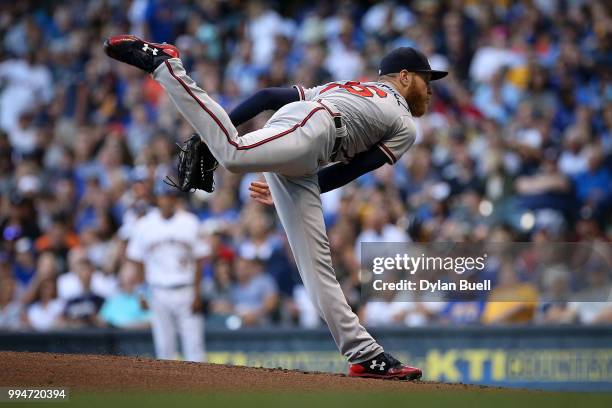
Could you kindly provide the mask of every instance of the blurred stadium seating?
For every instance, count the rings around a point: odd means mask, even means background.
[[[228,111],[257,89],[268,86],[313,85],[339,79],[376,79],[378,61],[389,49],[412,45],[428,53],[434,68],[450,70],[450,77],[435,83],[431,112],[418,121],[418,142],[398,165],[384,167],[339,190],[322,196],[336,271],[350,304],[373,326],[378,323],[359,296],[359,261],[355,254],[361,241],[544,242],[609,242],[612,237],[612,41],[610,4],[605,1],[414,0],[409,2],[149,0],[47,1],[24,0],[0,3],[0,321],[0,330],[96,327],[143,327],[149,315],[137,305],[146,294],[138,275],[125,260],[124,249],[135,219],[152,205],[153,184],[171,171],[176,152],[172,143],[186,139],[192,131],[153,79],[105,57],[101,45],[107,36],[126,32],[179,45],[187,71]],[[242,324],[315,327],[321,324],[308,302],[273,211],[249,200],[247,186],[258,174],[239,176],[219,170],[215,194],[192,194],[183,203],[202,220],[202,235],[211,248],[203,279],[209,326],[236,328]],[[538,294],[546,291],[545,282],[532,282],[533,306],[519,316],[497,310],[484,315],[485,306],[453,313],[453,303],[427,309],[421,303],[399,312],[389,325],[612,323],[612,303],[578,305],[571,296],[584,288],[572,287],[565,304],[538,304]],[[278,297],[277,305],[259,320],[243,322],[235,314],[237,280],[244,286],[261,274],[269,281],[259,298]],[[612,287],[609,268],[592,284],[608,292]],[[80,316],[74,302],[90,302],[101,312]],[[266,122],[264,113],[239,129],[243,133]],[[550,279],[572,283],[572,270],[555,273]],[[267,308],[270,303],[263,301],[248,308]]]

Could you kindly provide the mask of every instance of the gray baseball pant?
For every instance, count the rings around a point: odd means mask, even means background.
[[[335,275],[331,260],[330,246],[326,234],[317,175],[320,166],[328,162],[338,133],[332,116],[338,113],[334,108],[315,102],[304,101],[291,103],[278,110],[262,129],[240,136],[226,112],[188,76],[180,60],[175,58],[167,60],[156,69],[153,76],[164,88],[179,111],[204,140],[219,163],[229,171],[238,173],[255,172],[264,172],[281,222],[286,232],[300,274],[310,298],[321,316],[325,320],[340,351],[352,364],[370,359],[382,352],[382,348],[360,324],[358,318],[348,304]]]

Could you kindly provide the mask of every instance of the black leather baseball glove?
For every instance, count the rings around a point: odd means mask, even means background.
[[[218,162],[214,157],[205,143],[201,139],[198,134],[193,134],[189,139],[184,142],[183,146],[179,146],[180,151],[178,159],[177,170],[177,180],[166,177],[165,182],[170,185],[184,192],[190,192],[197,189],[200,189],[210,193],[214,191],[214,172],[218,166]]]

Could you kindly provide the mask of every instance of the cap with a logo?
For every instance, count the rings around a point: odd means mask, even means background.
[[[394,73],[398,73],[404,69],[410,72],[425,73],[431,73],[431,80],[437,80],[444,77],[449,73],[445,71],[432,70],[427,58],[422,52],[410,47],[399,47],[387,54],[381,61],[379,69],[379,75],[384,75]]]

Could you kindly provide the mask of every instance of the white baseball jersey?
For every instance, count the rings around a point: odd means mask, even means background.
[[[312,88],[305,89],[298,85],[293,86],[299,91],[300,100],[313,101],[321,100],[332,103],[340,112],[348,133],[341,146],[337,161],[348,161],[357,154],[369,150],[374,146],[378,146],[386,155],[390,164],[395,163],[414,143],[416,136],[416,131],[413,118],[404,98],[389,84],[385,82],[370,82],[362,83],[354,81],[341,81],[330,83]]]
[[[158,210],[154,209],[137,221],[127,247],[127,257],[132,260],[142,262],[144,266],[147,283],[153,286],[162,287],[168,287],[193,284],[196,265],[196,260],[208,255],[208,248],[204,241],[199,237],[199,221],[195,215],[184,211],[178,211],[169,219],[163,218]]]

